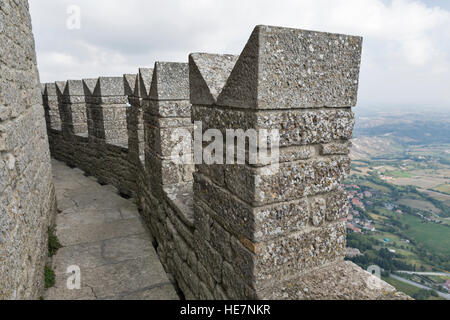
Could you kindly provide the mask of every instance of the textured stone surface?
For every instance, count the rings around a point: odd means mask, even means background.
[[[135,86],[134,96],[142,98],[148,98],[150,93],[150,89],[152,81],[153,75],[153,68],[139,68],[139,71],[138,76],[136,80],[137,82]]]
[[[56,220],[58,238],[63,246],[52,259],[52,265],[56,275],[56,285],[45,292],[45,299],[120,299],[133,300],[156,299],[179,299],[164,270],[152,245],[151,236],[141,222],[137,208],[130,200],[126,200],[115,194],[113,188],[106,186],[101,186],[96,182],[84,176],[81,171],[71,169],[57,161],[53,161],[55,181],[57,191],[58,203],[69,203],[71,205],[61,208]],[[81,271],[81,290],[68,290],[65,285],[69,274],[66,273],[67,266],[78,265]]]
[[[189,68],[187,63],[161,62],[156,62],[154,68],[153,77],[150,90],[150,99],[159,100],[189,100]]]
[[[87,103],[88,137],[62,135],[51,129],[52,152],[57,157],[92,174],[102,183],[110,183],[118,189],[107,190],[135,196],[143,221],[152,232],[148,239],[136,215],[136,208],[126,210],[125,200],[105,195],[101,188],[95,192],[86,190],[61,197],[60,206],[64,214],[58,216],[58,234],[66,247],[60,251],[59,261],[69,261],[78,256],[81,265],[90,271],[78,298],[133,299],[160,297],[168,291],[167,281],[158,282],[149,255],[155,253],[147,240],[152,239],[169,278],[176,283],[187,299],[346,298],[399,298],[392,290],[388,294],[363,286],[365,272],[343,261],[346,229],[343,220],[348,210],[348,197],[339,184],[351,168],[348,153],[355,117],[351,109],[356,103],[361,45],[360,37],[265,26],[257,26],[240,56],[195,53],[190,55],[189,64],[157,62],[154,69],[140,68],[138,75],[125,75],[119,79],[103,78],[84,84],[84,97],[74,95],[64,101],[61,90],[71,91],[70,81],[56,91],[60,103],[81,104],[84,98]],[[173,156],[182,144],[186,149],[180,152],[192,157],[188,132],[193,130],[192,120],[202,121],[202,129],[264,129],[279,130],[281,147],[278,170],[260,161],[248,165],[251,150],[245,150],[247,165],[196,164],[193,178],[194,165],[175,163]],[[53,292],[61,296],[74,298],[72,293],[65,293],[59,285]],[[326,272],[338,272],[327,279]],[[147,280],[152,285],[140,287]]]
[[[135,90],[135,86],[137,82],[137,75],[135,74],[125,74],[123,75],[124,81],[125,95],[129,96],[133,95]]]
[[[41,89],[36,63],[35,50],[27,1],[7,1],[1,1],[0,10],[0,172],[0,299],[37,299],[42,292],[44,284],[44,267],[47,256],[47,230],[53,219],[56,207],[54,189],[51,176],[51,165]],[[55,101],[56,87],[46,85],[47,94],[52,96],[51,119],[47,118],[56,127]]]
[[[225,181],[229,190],[244,201],[254,205],[259,205],[290,200],[319,193],[328,192],[336,189],[343,179],[349,173],[350,167],[350,159],[345,156],[335,156],[327,158],[319,158],[303,161],[298,161],[280,164],[278,170],[270,171],[265,168],[254,168],[242,165],[227,165],[225,171]]]
[[[194,53],[189,55],[189,68],[190,100],[192,104],[207,105],[215,103],[225,84],[239,56],[231,55],[223,55],[203,53]]]
[[[308,204],[306,199],[302,199],[289,202],[254,208],[249,205],[235,196],[230,192],[220,188],[203,176],[195,174],[195,194],[201,202],[196,201],[196,210],[195,217],[200,220],[195,223],[199,227],[208,223],[201,223],[207,216],[217,221],[236,237],[243,236],[253,241],[260,241],[265,240],[279,236],[287,232],[293,232],[303,230],[308,223],[309,217]],[[203,228],[202,236],[208,237],[208,229]],[[219,213],[223,211],[227,212],[226,217]],[[206,203],[209,208],[205,208]]]
[[[280,283],[276,291],[268,289],[260,291],[259,295],[268,299],[313,300],[407,300],[411,298],[402,293],[395,290],[395,288],[365,271],[351,262],[347,261],[325,267],[305,275],[294,281],[290,280],[286,281]]]
[[[343,154],[342,148],[333,152],[332,148],[340,147],[337,143],[330,144],[335,140],[351,139],[354,122],[354,114],[349,108],[335,109],[323,109],[310,111],[298,110],[291,110],[250,112],[218,108],[210,108],[202,106],[193,105],[193,121],[202,121],[202,128],[204,132],[210,128],[216,128],[224,131],[224,129],[240,129],[244,130],[253,129],[257,130],[261,129],[274,130],[278,130],[280,137],[280,147],[285,147],[295,145],[299,145],[323,143],[331,143],[324,146],[325,154]]]
[[[43,104],[44,108],[47,127],[50,130],[54,130],[61,131],[61,121],[60,114],[58,106],[58,102],[56,86],[54,83],[43,84],[44,89],[43,92]]]
[[[82,82],[83,80],[84,95],[87,96],[93,95],[96,87],[97,86],[98,78],[94,79],[83,79]]]
[[[67,96],[84,96],[84,92],[83,81],[81,80],[67,80],[65,88],[63,94]]]
[[[99,77],[98,81],[94,90],[93,95],[96,96],[106,97],[111,96],[126,96],[125,90],[124,77]]]
[[[218,100],[219,105],[244,108],[269,109],[303,108],[322,107],[350,107],[356,104],[362,42],[362,38],[339,34],[266,26],[256,26],[237,62]]]

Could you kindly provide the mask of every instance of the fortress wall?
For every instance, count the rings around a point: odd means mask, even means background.
[[[57,141],[54,139],[60,139],[62,133],[62,129],[61,118],[59,113],[58,102],[58,96],[56,83],[42,84],[42,89],[43,103],[47,128],[47,135],[48,135],[50,151],[52,155],[56,154],[59,151],[54,148],[58,148],[61,144],[61,141]]]
[[[149,187],[149,180],[148,171],[145,164],[145,140],[146,132],[144,124],[144,98],[148,98],[153,74],[153,68],[140,68],[136,76],[133,94],[128,96],[131,107],[128,115],[129,149],[130,160],[132,164],[136,181],[135,186],[135,196],[138,204],[141,209],[141,212],[147,212],[147,202],[144,200],[148,197]],[[148,215],[143,215],[148,225],[150,224]]]
[[[82,169],[89,175],[95,176],[101,184],[111,184],[117,187],[120,193],[129,196],[133,195],[135,188],[135,175],[128,150],[128,134],[127,113],[130,108],[128,104],[128,97],[125,93],[125,84],[123,77],[101,77],[97,79],[72,80],[56,83],[58,107],[62,126],[60,131],[48,127],[49,137],[53,157],[64,162],[70,166]],[[55,99],[48,95],[49,89],[44,92],[44,101]],[[45,84],[45,88],[51,88],[53,84]],[[50,109],[50,105],[44,104],[45,109]]]
[[[281,282],[287,280],[293,281],[318,269],[341,262],[344,258],[346,229],[344,221],[348,208],[348,198],[340,184],[350,168],[349,145],[353,127],[353,114],[350,108],[355,105],[362,38],[283,28],[257,26],[239,57],[204,54],[190,55],[191,89],[191,101],[193,105],[193,119],[202,122],[202,132],[212,128],[221,130],[225,141],[227,129],[277,130],[279,137],[279,158],[269,164],[253,162],[247,157],[244,164],[198,165],[194,177],[194,219],[197,229],[194,237],[201,261],[206,263],[205,268],[218,288],[232,298],[256,297],[263,298],[272,291],[279,292]],[[213,77],[224,81],[212,82]]]
[[[189,63],[156,62],[154,69],[140,68],[138,74],[115,78],[83,79],[86,110],[87,144],[85,134],[64,129],[65,118],[61,117],[62,131],[51,128],[58,120],[48,116],[50,139],[54,156],[77,166],[95,176],[100,182],[114,184],[122,193],[134,195],[143,219],[149,228],[159,256],[166,270],[187,299],[392,299],[405,298],[384,282],[370,286],[371,275],[350,262],[344,262],[346,230],[343,220],[348,210],[348,199],[340,184],[350,168],[349,149],[354,122],[352,108],[356,103],[362,41],[360,37],[275,27],[257,26],[240,56],[196,53],[189,56]],[[212,149],[208,142],[201,141],[208,129],[217,129],[223,141],[227,141],[227,129],[276,131],[279,139],[279,155],[269,164],[260,159],[251,162],[250,144],[244,142],[245,150],[242,164],[227,164],[226,149],[213,152],[224,163],[192,162],[194,155],[211,153]],[[66,100],[60,99],[59,110],[67,110],[61,103]],[[276,156],[277,149],[272,146],[269,151]],[[264,145],[258,144],[258,151],[264,150]],[[49,102],[47,113],[51,115]]]
[[[130,162],[128,152],[127,110],[131,107],[128,104],[128,98],[125,93],[125,85],[123,77],[100,77],[90,98],[89,111],[90,120],[93,125],[93,133],[90,137],[91,147],[97,147],[97,156],[94,174],[101,183],[108,183],[116,186],[120,193],[130,196],[133,194],[134,184],[133,174],[130,168]]]
[[[149,227],[157,245],[157,251],[168,273],[170,273],[186,297],[192,299],[196,298],[198,281],[196,265],[197,259],[194,249],[193,238],[194,227],[193,222],[192,199],[192,173],[194,166],[190,163],[186,164],[178,163],[175,158],[183,152],[188,158],[192,158],[191,141],[191,135],[193,128],[191,121],[191,106],[189,100],[189,76],[187,63],[176,63],[156,62],[153,71],[149,91],[145,92],[143,100],[145,137],[145,164],[148,179],[146,193],[143,198],[142,213]],[[188,139],[179,140],[180,136]],[[176,146],[181,149],[175,151]]]
[[[52,178],[50,156],[41,88],[36,63],[35,47],[27,1],[11,1],[7,0],[0,3],[0,299],[37,299],[41,295],[44,285],[44,267],[47,257],[47,232],[56,212],[56,202]],[[52,111],[48,113],[47,120],[54,124],[54,130],[58,129],[56,112],[52,100]]]

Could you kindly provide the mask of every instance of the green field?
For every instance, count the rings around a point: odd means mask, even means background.
[[[398,280],[390,277],[382,277],[382,279],[393,286],[398,290],[410,296],[410,297],[417,293],[420,289],[416,287]],[[426,300],[445,300],[444,298],[440,297],[435,297],[431,296]]]
[[[420,290],[420,289],[416,287],[398,280],[390,277],[382,277],[382,281],[383,280],[395,287],[398,290],[410,296],[411,296]]]
[[[358,261],[362,264],[373,262],[377,259],[392,268],[416,270],[450,270],[450,185],[448,181],[450,177],[450,169],[449,144],[427,144],[415,145],[405,144],[404,150],[394,155],[379,154],[373,155],[363,161],[359,160],[352,162],[352,168],[361,171],[350,176],[344,183],[348,185],[355,184],[361,188],[351,195],[360,199],[364,203],[364,208],[351,207],[359,212],[359,216],[353,214],[352,223],[360,226],[363,224],[355,221],[357,216],[362,221],[370,220],[376,231],[361,230],[367,238],[378,240],[372,243],[375,250],[388,249],[395,249],[395,256],[391,262],[384,256],[376,255],[376,251],[368,249],[362,241],[360,251],[368,254]],[[371,192],[372,196],[360,196],[366,191]],[[389,243],[382,240],[386,238],[392,239]],[[348,187],[349,192],[354,191],[353,187]]]
[[[419,242],[429,249],[445,255],[450,255],[450,228],[446,226],[430,222],[424,222],[418,217],[407,214],[403,214],[400,221],[404,224],[410,225],[408,229],[404,231],[407,235]]]
[[[394,171],[387,171],[385,174],[385,175],[397,178],[411,178],[415,176],[409,172],[405,171],[396,170]]]
[[[437,186],[433,188],[432,189],[432,190],[440,192],[446,194],[450,194],[450,184],[443,184],[438,186]]]

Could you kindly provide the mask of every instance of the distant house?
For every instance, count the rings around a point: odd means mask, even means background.
[[[352,224],[351,223],[347,223],[347,229],[348,229],[356,233],[361,233],[361,229],[359,228],[358,228]]]
[[[392,249],[388,249],[388,251],[392,253],[396,253],[396,250]]]
[[[351,202],[352,202],[352,203],[355,207],[364,208],[364,204],[357,198],[353,198]]]
[[[348,247],[347,246],[345,255],[346,257],[350,257],[361,256],[362,255],[359,249],[355,248]]]
[[[386,243],[390,243],[391,241],[391,239],[389,238],[385,238],[383,239]]]
[[[371,198],[372,197],[372,193],[368,191],[364,191],[364,196],[367,198]]]

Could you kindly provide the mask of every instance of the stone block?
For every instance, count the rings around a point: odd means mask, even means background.
[[[82,80],[83,82],[84,95],[87,96],[92,96],[97,85],[98,79],[99,78],[94,78],[96,79],[84,79]]]
[[[307,200],[304,198],[298,200],[259,207],[253,207],[238,198],[228,191],[216,185],[201,174],[196,173],[194,176],[195,181],[194,186],[195,209],[194,214],[194,220],[196,221],[197,229],[203,231],[202,234],[206,239],[210,240],[210,232],[211,220],[219,222],[222,227],[232,234],[239,238],[241,237],[246,238],[252,241],[263,241],[269,239],[278,237],[284,234],[303,230],[307,225],[309,217],[309,213]],[[226,212],[225,216],[222,212]]]
[[[135,97],[139,97],[144,99],[148,99],[149,97],[151,84],[152,82],[154,68],[139,68],[139,72],[137,78],[136,77],[136,82],[134,94]]]
[[[124,77],[99,77],[98,81],[94,90],[93,95],[98,97],[119,96],[126,96],[125,90]]]
[[[350,158],[347,156],[329,156],[331,157],[316,158],[309,160],[280,164],[278,170],[269,170],[266,168],[252,168],[245,165],[227,165],[225,171],[225,181],[228,189],[239,198],[248,203],[256,206],[301,198],[307,196],[325,192],[329,192],[337,188],[350,171]]]
[[[225,84],[239,56],[231,55],[225,55],[202,53],[194,53],[189,55],[189,72],[190,94],[190,101],[192,104],[207,105],[211,105],[215,103]]]
[[[209,274],[213,277],[216,282],[220,283],[222,280],[222,268],[223,258],[208,242],[204,240],[201,234],[197,230],[194,233],[194,240],[196,253],[198,257],[200,262],[204,262],[206,264],[205,266]]]
[[[217,100],[218,105],[241,108],[264,109],[279,109],[337,107],[350,107],[356,105],[362,42],[362,37],[260,25],[256,26],[229,77],[226,84]]]
[[[350,204],[346,190],[341,187],[339,187],[336,191],[332,192],[327,195],[326,204],[327,209],[326,214],[326,219],[329,221],[337,221],[345,218],[348,214]]]
[[[189,100],[189,68],[187,63],[161,62],[156,62],[154,68],[153,77],[150,90],[150,99],[155,100]]]
[[[66,96],[84,96],[85,94],[82,80],[67,80],[66,85],[64,89],[63,95]]]
[[[322,227],[312,229],[307,231],[288,234],[282,237],[265,242],[246,244],[246,247],[237,241],[232,241],[232,246],[235,255],[232,263],[228,268],[233,268],[233,273],[241,275],[245,283],[260,288],[277,283],[282,280],[295,278],[312,270],[338,261],[342,261],[345,253],[345,224],[339,222]],[[223,266],[225,272],[227,263]],[[224,281],[229,278],[223,276]]]
[[[350,108],[307,110],[295,110],[261,111],[258,112],[228,109],[224,109],[219,107],[212,108],[196,105],[192,105],[192,115],[193,121],[202,121],[202,132],[212,128],[221,130],[225,137],[225,129],[241,129],[245,131],[249,129],[260,130],[260,129],[275,130],[279,133],[280,139],[279,143],[280,147],[284,147],[310,144],[329,143],[335,140],[346,140],[351,138],[354,124],[354,115]]]
[[[327,144],[323,144],[321,147],[321,154],[324,155],[345,155],[349,154],[350,150],[351,142],[347,141],[343,141],[345,142],[332,142]]]
[[[130,96],[134,94],[135,90],[135,86],[137,82],[137,75],[135,74],[125,74],[123,75],[124,79],[125,95]]]
[[[43,95],[50,96],[57,96],[57,91],[56,84],[54,83],[45,83],[44,86],[44,91]]]
[[[183,118],[181,117],[190,118],[191,116],[191,104],[187,101],[177,100],[179,101],[144,101],[143,103],[144,109],[148,111],[149,114],[165,118],[174,117]]]

